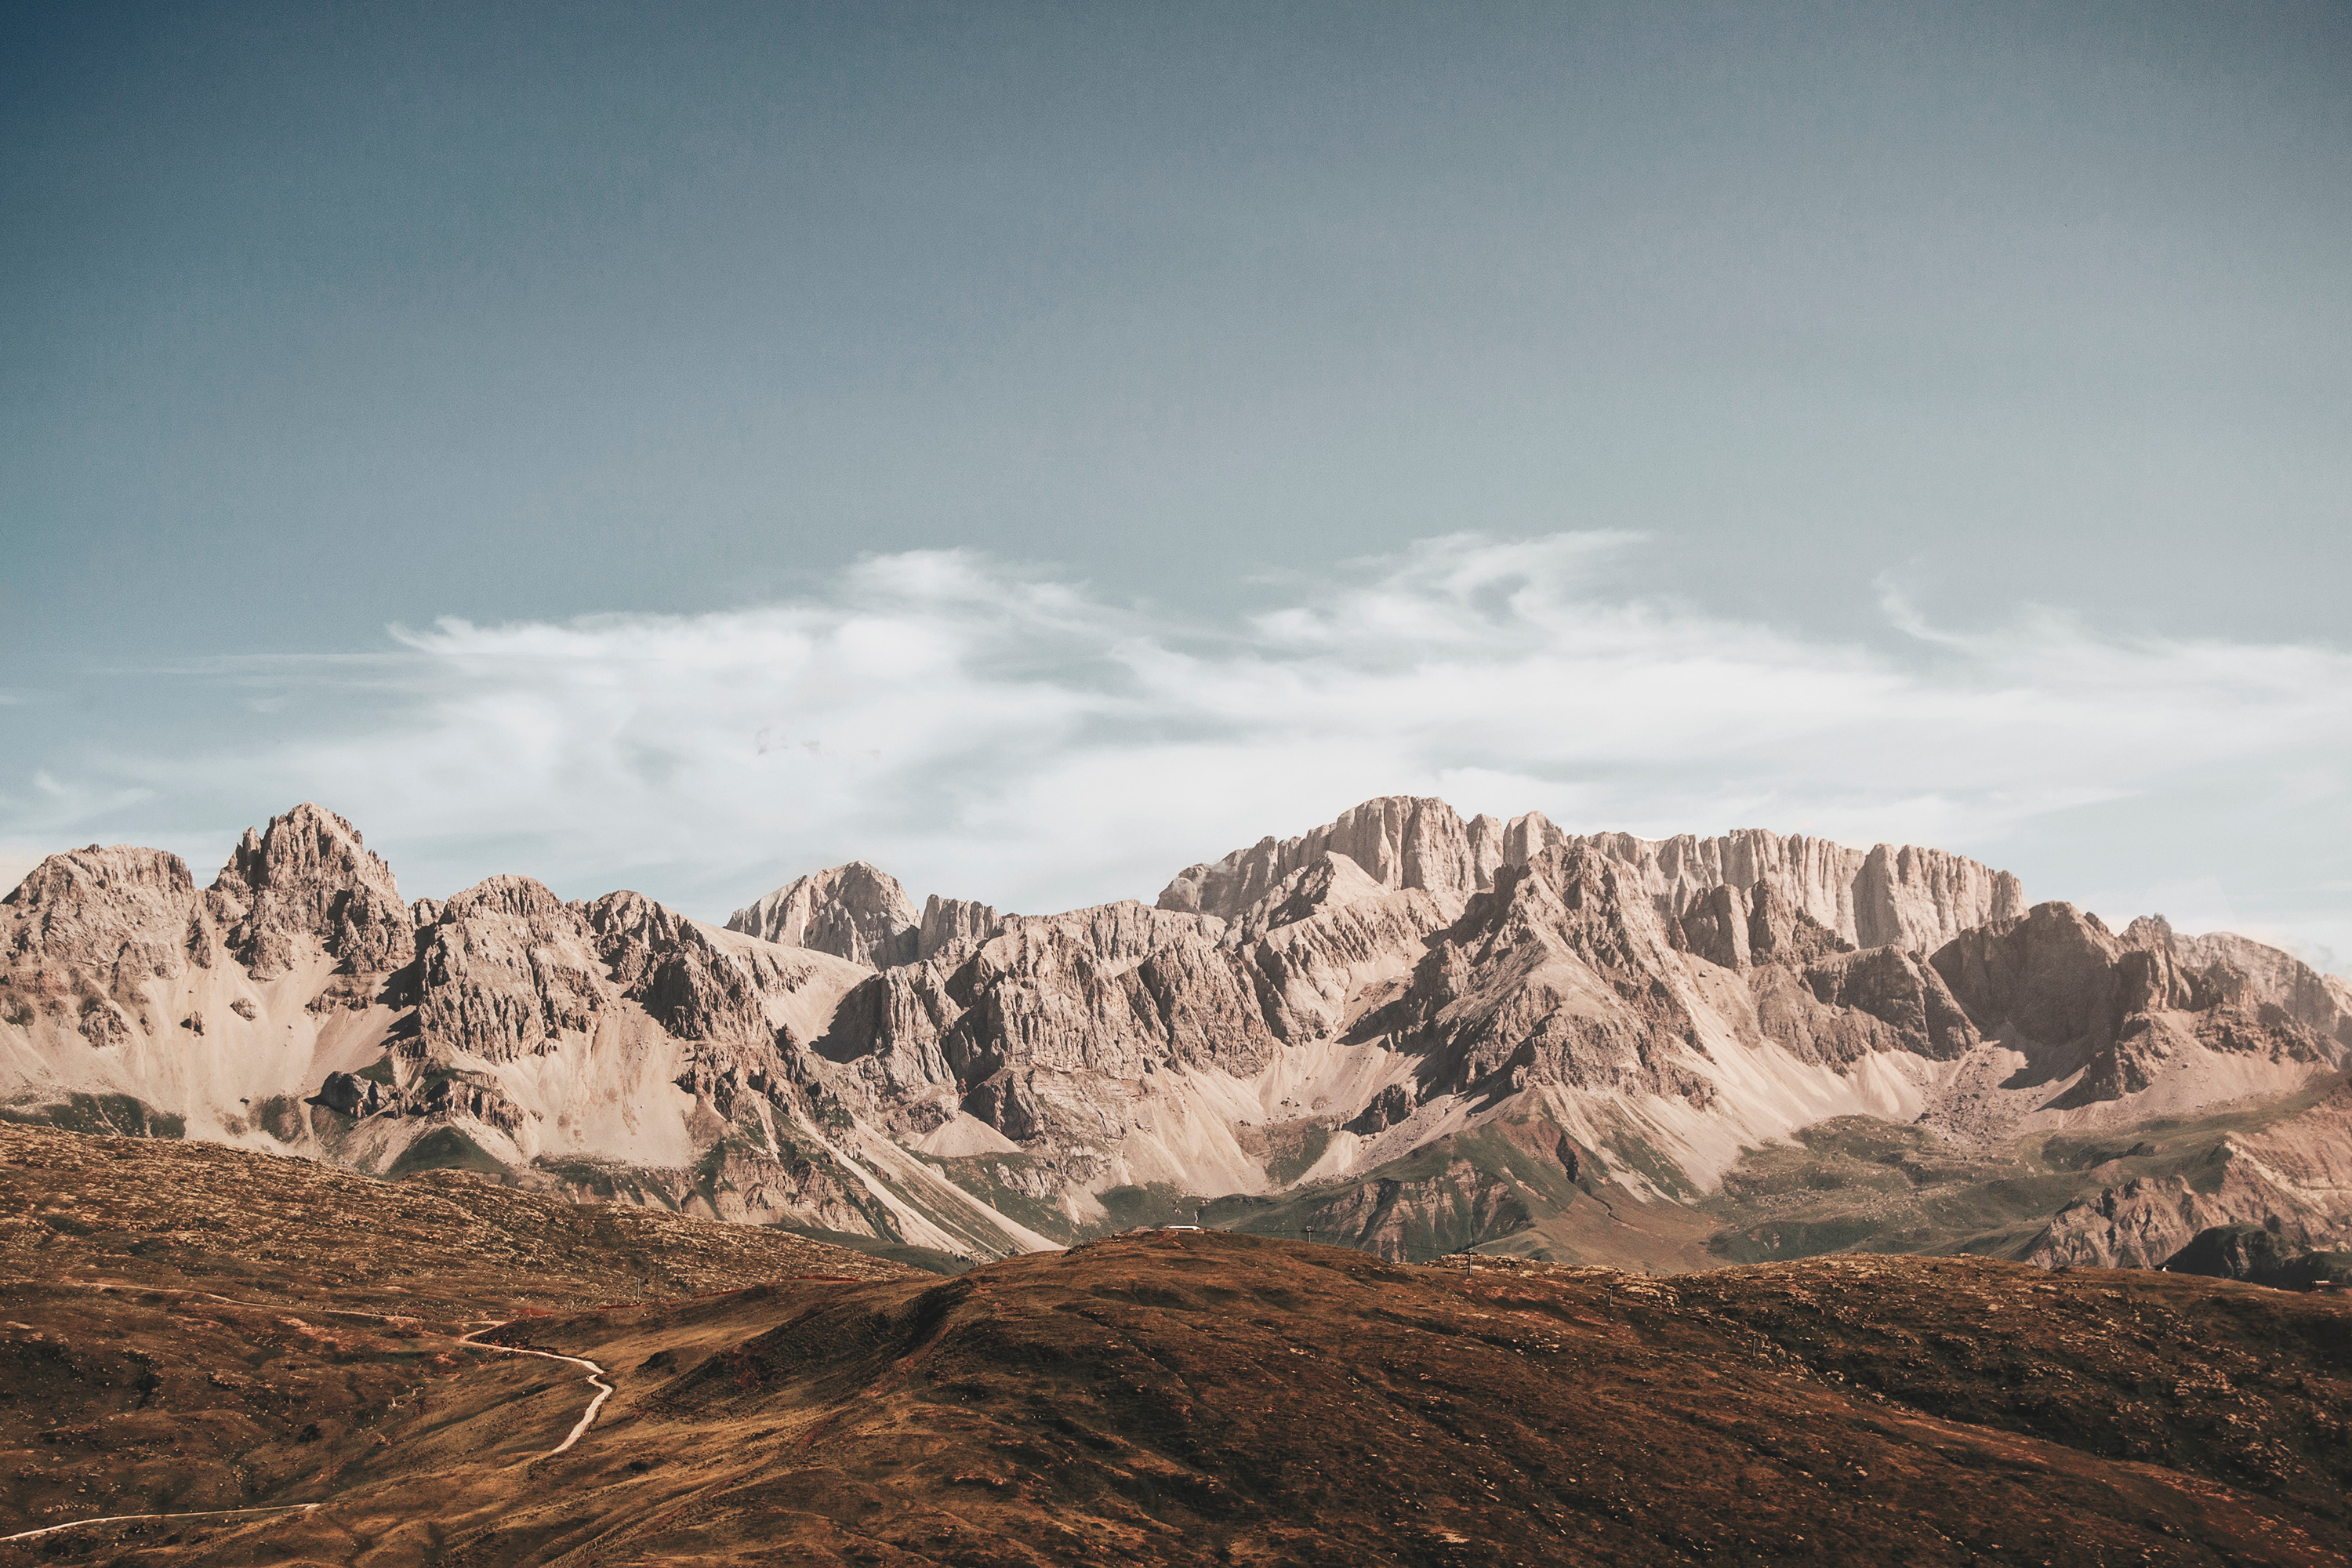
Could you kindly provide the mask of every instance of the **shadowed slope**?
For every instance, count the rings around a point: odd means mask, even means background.
[[[2338,1563],[2352,1545],[2345,1499],[2352,1313],[2341,1301],[2145,1273],[2042,1271],[1979,1260],[1863,1258],[1738,1268],[1675,1280],[1527,1264],[1405,1268],[1349,1251],[1224,1234],[1157,1232],[996,1263],[949,1282],[787,1281],[740,1294],[534,1319],[499,1338],[597,1361],[620,1389],[590,1436],[569,1454],[543,1458],[576,1412],[526,1384],[501,1405],[481,1372],[431,1432],[401,1436],[314,1512],[164,1546],[110,1542],[116,1562],[575,1563],[1515,1564],[1742,1562],[2141,1563]]]
[[[376,1182],[316,1163],[196,1143],[98,1137],[0,1125],[0,1534],[103,1515],[310,1501],[415,1469],[457,1431],[466,1448],[524,1460],[554,1446],[583,1409],[588,1393],[573,1369],[463,1349],[458,1336],[503,1320],[595,1304],[722,1290],[803,1273],[881,1279],[910,1273],[900,1266],[775,1231],[616,1207],[577,1205],[443,1172],[401,1183]],[[51,1536],[43,1552],[83,1552],[84,1535]],[[246,1525],[214,1521],[205,1532],[234,1535]]]

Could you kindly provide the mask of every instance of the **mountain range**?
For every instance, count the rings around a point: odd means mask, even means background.
[[[572,903],[521,875],[412,903],[350,822],[306,804],[247,834],[207,888],[169,852],[97,845],[45,859],[0,905],[0,1117],[90,1131],[207,1140],[387,1175],[457,1166],[552,1195],[784,1227],[940,1269],[1170,1220],[1341,1243],[1404,1261],[1469,1248],[1538,1260],[1673,1268],[1844,1251],[1970,1252],[2039,1263],[2327,1272],[2352,1240],[2352,986],[2242,936],[2184,936],[2152,916],[2117,931],[2067,903],[2030,904],[2016,877],[1947,852],[1742,830],[1718,837],[1570,835],[1538,816],[1464,818],[1440,800],[1387,796],[1293,839],[1271,838],[1177,872],[1157,897],[1035,916],[906,889],[864,862],[806,875],[714,925],[624,890]]]

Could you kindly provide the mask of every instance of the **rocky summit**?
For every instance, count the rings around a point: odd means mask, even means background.
[[[208,1141],[386,1176],[455,1168],[546,1195],[780,1227],[949,1271],[1169,1220],[1340,1245],[1405,1263],[1465,1250],[1538,1263],[1676,1269],[1844,1252],[1974,1253],[2045,1265],[2174,1268],[2324,1285],[2352,1242],[2352,986],[2242,936],[2179,934],[2153,915],[2117,931],[2067,903],[2029,904],[2017,878],[1951,853],[1742,831],[1714,838],[1569,834],[1538,816],[1464,818],[1440,800],[1393,797],[1178,870],[1155,898],[1035,916],[906,888],[862,861],[803,876],[713,925],[623,890],[575,902],[520,874],[412,904],[352,823],[307,804],[247,834],[206,888],[172,854],[100,846],[48,858],[0,904],[0,1117],[87,1131]]]

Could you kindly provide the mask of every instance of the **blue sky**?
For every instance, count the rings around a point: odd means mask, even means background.
[[[1027,908],[1152,890],[1179,865],[1396,788],[1643,833],[1755,826],[1946,845],[2018,869],[2032,893],[2254,931],[2352,959],[2343,602],[2352,570],[2352,16],[2340,5],[2068,6],[23,7],[0,21],[0,877],[68,842],[163,842],[210,871],[241,826],[311,795],[357,819],[416,894],[518,868],[580,895],[623,884],[718,914],[795,870],[862,853],[919,884]],[[784,771],[810,741],[875,756],[861,781]]]

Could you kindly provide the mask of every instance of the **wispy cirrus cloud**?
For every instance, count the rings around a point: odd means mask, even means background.
[[[1641,542],[1624,534],[1572,533],[1522,541],[1454,534],[1287,585],[1276,607],[1222,623],[1150,613],[1043,574],[959,551],[872,556],[807,597],[742,611],[400,630],[379,655],[210,671],[210,677],[305,690],[264,743],[98,760],[72,788],[94,803],[181,793],[253,816],[312,797],[358,820],[415,891],[445,891],[495,869],[525,869],[575,892],[631,884],[712,916],[795,871],[860,856],[914,884],[1032,910],[1154,891],[1173,869],[1272,832],[1297,832],[1374,793],[1441,794],[1466,811],[1540,809],[1567,825],[1660,835],[1755,824],[1857,842],[1931,842],[2000,858],[2112,806],[2230,781],[2338,829],[2318,850],[2342,871],[2345,783],[2352,765],[2352,655],[2325,647],[2107,637],[2055,611],[1985,631],[1934,627],[1889,595],[1890,647],[1832,643],[1709,614],[1640,586]],[[2340,949],[2352,948],[2351,900],[2317,890],[2294,919]],[[2128,885],[2133,844],[2112,845],[2115,876],[2047,896]],[[45,825],[23,797],[11,841]]]

